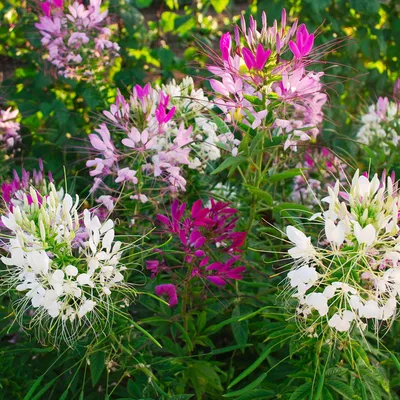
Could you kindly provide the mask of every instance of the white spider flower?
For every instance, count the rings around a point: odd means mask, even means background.
[[[375,144],[381,147],[388,152],[391,146],[398,146],[399,141],[400,115],[398,103],[394,101],[390,101],[387,97],[383,98],[379,97],[378,102],[370,106],[367,113],[361,117],[361,121],[362,125],[357,134],[357,139],[361,142],[368,145],[372,148]]]
[[[321,326],[321,334],[327,325],[332,331],[350,334],[356,327],[361,334],[368,325],[368,321],[373,321],[376,329],[383,324],[389,326],[395,317],[400,294],[400,240],[398,218],[400,207],[400,196],[397,186],[390,177],[379,180],[377,174],[370,179],[357,171],[351,181],[351,186],[346,190],[338,181],[333,189],[328,188],[328,197],[323,200],[329,205],[326,211],[313,218],[314,221],[322,220],[323,228],[318,241],[314,246],[310,237],[294,226],[287,226],[287,237],[295,246],[287,250],[293,261],[293,266],[288,275],[287,291],[298,301],[296,313],[299,320],[307,324],[311,323],[314,327],[314,332],[318,332],[317,327]]]
[[[21,322],[25,311],[31,307],[35,310],[30,325],[36,325],[40,329],[45,327],[54,341],[64,340],[69,343],[79,337],[83,328],[102,329],[109,322],[112,305],[111,295],[113,290],[122,286],[123,278],[122,271],[126,268],[120,265],[121,250],[121,242],[114,242],[114,223],[110,219],[103,223],[88,210],[84,210],[83,221],[77,211],[79,200],[78,195],[74,200],[68,193],[61,197],[52,183],[47,194],[42,196],[31,187],[29,202],[26,193],[21,204],[15,206],[2,217],[2,221],[9,231],[4,240],[9,255],[0,259],[5,266],[3,282],[9,288],[21,293],[25,296],[16,303],[16,314]]]

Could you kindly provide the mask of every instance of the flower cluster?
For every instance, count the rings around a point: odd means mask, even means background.
[[[398,146],[400,139],[400,101],[391,101],[386,97],[379,97],[377,103],[370,106],[366,114],[362,115],[361,120],[362,125],[357,134],[357,139],[363,143],[372,146],[378,146],[388,152],[390,146]]]
[[[3,203],[1,209],[13,211],[14,206],[23,206],[26,197],[29,206],[32,204],[33,200],[30,194],[30,187],[32,186],[36,187],[39,194],[47,190],[47,183],[45,177],[43,162],[39,158],[39,170],[33,170],[32,174],[24,169],[22,169],[21,178],[14,169],[13,179],[8,182],[3,182],[0,188],[1,199]],[[53,181],[52,173],[48,172],[48,180],[51,184]],[[5,225],[3,225],[0,220],[0,227]]]
[[[6,268],[3,272],[2,282],[9,289],[24,293],[24,297],[15,302],[16,314],[21,322],[25,311],[32,307],[34,311],[31,326],[47,327],[51,340],[56,341],[63,340],[68,343],[76,339],[83,328],[103,327],[108,322],[112,304],[110,297],[112,289],[122,284],[124,267],[119,265],[121,242],[114,242],[114,223],[110,220],[103,223],[88,210],[84,210],[83,216],[78,215],[79,196],[75,200],[69,195],[57,190],[51,183],[40,188],[31,187],[27,190],[19,189],[19,193],[23,192],[21,202],[12,206],[1,219],[3,224],[8,231],[3,240],[3,245],[9,256],[0,258]]]
[[[356,327],[361,334],[366,329],[368,320],[373,320],[377,325],[395,318],[400,286],[400,244],[398,220],[400,204],[398,188],[391,177],[379,179],[376,174],[371,180],[365,175],[359,176],[358,170],[352,180],[349,192],[340,190],[339,180],[333,189],[328,187],[329,196],[323,199],[329,206],[323,214],[313,216],[312,219],[321,219],[325,226],[317,247],[312,244],[311,239],[298,229],[292,226],[287,227],[288,240],[296,246],[289,250],[289,254],[294,260],[294,268],[288,273],[289,284],[298,302],[297,315],[313,323],[313,329],[317,329],[317,322],[327,322],[328,326],[338,332],[349,332]]]
[[[241,21],[241,29],[235,25],[234,42],[229,32],[223,35],[220,42],[221,58],[215,60],[215,64],[207,68],[219,79],[211,79],[210,84],[219,97],[215,102],[225,115],[228,122],[242,121],[253,128],[268,127],[278,128],[277,132],[288,136],[284,147],[295,149],[298,141],[308,141],[317,137],[323,117],[322,108],[327,99],[320,80],[324,73],[306,69],[313,63],[316,56],[313,52],[314,34],[310,34],[304,24],[298,26],[297,19],[291,27],[286,26],[286,11],[283,9],[280,27],[276,21],[268,27],[265,13],[263,13],[261,30],[257,30],[257,22],[250,16],[250,24],[248,28],[243,15]],[[237,143],[233,143],[233,155],[237,154]]]
[[[20,124],[16,120],[19,113],[17,109],[13,110],[11,108],[5,109],[7,110],[0,109],[0,141],[6,150],[14,149],[21,139],[19,131],[20,131]]]
[[[179,86],[173,82],[162,88],[153,88],[149,83],[143,87],[136,85],[133,89],[129,100],[125,99],[119,91],[115,102],[108,111],[103,111],[107,121],[99,126],[96,131],[99,135],[93,134],[89,136],[91,144],[98,157],[87,162],[87,167],[94,167],[90,174],[95,177],[95,189],[101,177],[112,176],[115,183],[133,185],[136,193],[132,198],[147,202],[147,196],[143,194],[144,176],[150,176],[162,182],[165,190],[173,192],[184,191],[187,183],[183,171],[184,167],[203,170],[205,160],[214,160],[220,156],[216,143],[216,126],[205,113],[211,107],[202,90],[195,90],[192,78],[186,78]]]
[[[322,148],[309,148],[304,153],[304,161],[297,166],[302,169],[302,175],[298,175],[294,179],[291,197],[294,202],[301,204],[305,204],[314,205],[319,204],[319,198],[322,193],[327,191],[328,186],[333,188],[335,184],[335,176],[342,183],[346,181],[346,177],[345,173],[347,165],[341,159],[336,156],[328,149],[324,147]]]
[[[178,240],[175,248],[179,249],[183,257],[181,265],[172,267],[168,266],[166,261],[151,260],[147,261],[147,268],[152,274],[153,278],[163,272],[174,272],[178,279],[183,278],[178,276],[183,267],[186,272],[186,279],[200,278],[205,279],[217,286],[225,286],[229,281],[241,280],[246,267],[233,265],[240,260],[241,247],[244,243],[246,236],[246,232],[236,232],[237,210],[230,207],[228,203],[220,202],[210,199],[210,207],[203,207],[202,201],[198,200],[193,204],[190,214],[185,217],[186,203],[180,204],[177,199],[172,203],[170,216],[162,215],[156,216],[163,227],[163,232],[173,236]],[[167,293],[170,300],[170,307],[178,302],[171,302],[171,294],[173,289],[166,284],[155,290]]]
[[[87,8],[77,0],[67,7],[62,0],[47,0],[41,3],[41,8],[45,15],[40,17],[40,22],[35,24],[42,37],[41,43],[47,50],[48,60],[56,67],[58,74],[64,77],[78,80],[83,78],[87,79],[95,76],[96,72],[101,72],[105,67],[109,66],[118,54],[119,48],[118,44],[110,41],[111,30],[103,25],[109,11],[100,11],[101,0],[91,0]]]

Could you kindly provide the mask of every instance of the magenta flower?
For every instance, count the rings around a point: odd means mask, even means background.
[[[138,84],[136,85],[135,86],[136,93],[139,98],[142,99],[148,96],[151,88],[150,83],[147,83],[143,88],[139,85]]]
[[[238,210],[229,207],[229,203],[216,202],[211,198],[211,208],[203,207],[201,199],[197,201],[192,205],[191,215],[182,221],[186,208],[186,203],[180,205],[178,200],[174,201],[171,207],[171,219],[164,215],[157,215],[157,219],[167,227],[167,231],[174,234],[178,237],[186,255],[185,261],[190,263],[193,259],[205,257],[208,253],[208,248],[211,246],[221,252],[225,252],[233,254],[241,252],[240,248],[244,243],[246,236],[246,232],[235,232],[237,220],[234,216]]]
[[[217,262],[213,263],[206,267],[206,271],[210,272],[211,270],[212,274],[207,276],[206,275],[206,279],[218,286],[222,286],[226,285],[229,280],[243,280],[243,273],[247,267],[241,266],[233,268],[232,269],[232,265],[238,260],[238,257],[234,257],[225,262],[226,263],[221,262]]]
[[[176,108],[174,107],[171,108],[167,114],[166,109],[166,105],[162,104],[159,104],[159,105],[155,112],[156,117],[159,124],[164,124],[170,121],[174,115]]]
[[[231,48],[231,37],[230,33],[227,33],[223,34],[220,40],[220,49],[222,54],[222,58],[224,61],[228,61],[230,56]]]
[[[147,260],[146,263],[146,269],[150,271],[151,273],[151,278],[153,279],[159,272],[160,262],[157,260]]]
[[[39,204],[41,204],[42,198],[40,194],[47,186],[46,178],[44,172],[43,163],[41,159],[39,159],[39,170],[33,170],[32,174],[24,169],[22,171],[21,178],[15,170],[14,171],[12,180],[8,182],[2,182],[0,190],[0,197],[5,206],[8,210],[12,211],[14,206],[24,202],[24,193],[26,196],[30,205],[33,201],[30,190],[33,184],[37,189],[38,187],[37,194]],[[49,171],[48,176],[48,181],[53,182],[52,174]]]
[[[156,295],[160,297],[164,297],[165,296],[169,304],[169,307],[172,307],[178,304],[178,299],[175,285],[171,284],[162,284],[155,287],[155,291]]]
[[[289,47],[295,57],[295,58],[299,59],[303,57],[308,55],[311,51],[314,43],[314,34],[309,34],[307,29],[305,25],[301,24],[297,31],[296,38],[296,44],[292,39],[289,43]]]
[[[256,53],[255,55],[248,49],[244,47],[242,50],[242,53],[246,66],[250,69],[262,70],[263,69],[271,54],[271,50],[270,49],[266,50],[264,50],[262,45],[259,43],[257,47]]]

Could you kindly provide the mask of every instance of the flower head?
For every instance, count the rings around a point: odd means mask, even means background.
[[[298,229],[291,226],[287,228],[288,239],[297,246],[290,249],[289,253],[294,260],[294,267],[288,274],[290,290],[298,302],[297,316],[306,323],[311,323],[315,332],[319,332],[319,325],[323,331],[325,324],[336,332],[351,332],[354,328],[362,332],[370,319],[378,326],[382,322],[395,318],[400,286],[399,262],[400,258],[399,228],[398,223],[400,204],[400,198],[397,186],[390,177],[379,180],[376,174],[371,179],[357,171],[353,178],[349,189],[340,191],[340,181],[332,188],[328,187],[328,196],[322,200],[328,204],[324,213],[317,217],[324,225],[318,245],[313,245],[310,238]]]
[[[217,145],[217,128],[207,112],[211,105],[201,89],[196,90],[192,78],[185,78],[179,85],[174,81],[162,87],[152,87],[149,83],[143,87],[136,85],[133,89],[129,99],[125,99],[119,91],[114,104],[104,114],[107,120],[96,130],[97,134],[89,135],[90,143],[97,157],[86,162],[88,167],[95,167],[89,174],[104,178],[108,176],[112,177],[115,183],[133,185],[136,193],[133,198],[145,196],[138,188],[154,187],[153,183],[147,184],[150,177],[162,184],[162,192],[172,192],[185,191],[186,187],[185,172],[186,168],[204,170],[207,161],[217,159],[220,155]]]
[[[230,33],[225,33],[220,40],[221,58],[216,59],[214,64],[207,67],[215,77],[210,80],[210,84],[218,97],[215,101],[216,106],[221,109],[227,122],[232,123],[239,121],[255,128],[261,125],[267,127],[271,118],[282,122],[272,124],[272,128],[278,128],[275,134],[289,135],[284,147],[296,150],[297,143],[315,139],[322,121],[322,107],[328,99],[320,82],[323,72],[317,73],[311,69],[311,60],[305,60],[312,52],[315,34],[309,33],[304,24],[297,26],[297,19],[290,28],[286,23],[286,11],[283,9],[280,28],[275,20],[272,26],[268,26],[265,12],[262,16],[262,28],[258,31],[256,21],[250,16],[249,28],[243,16],[241,20],[241,28],[235,27],[235,44],[233,44]],[[281,55],[290,49],[294,57],[290,61]],[[296,41],[292,40],[296,35]]]
[[[2,283],[11,289],[21,292],[24,298],[15,303],[16,314],[21,324],[26,310],[31,308],[35,311],[29,326],[36,326],[39,336],[44,334],[43,328],[47,327],[50,341],[55,342],[64,341],[69,344],[86,332],[85,328],[102,329],[109,321],[109,315],[112,311],[111,292],[122,284],[124,267],[119,264],[121,242],[114,242],[114,221],[108,220],[103,223],[88,210],[84,210],[83,219],[78,213],[79,196],[74,199],[69,195],[58,192],[52,183],[38,188],[32,187],[22,194],[22,203],[14,204],[1,219],[3,224],[8,231],[3,240],[3,245],[9,256],[0,258],[7,269],[3,272]]]
[[[110,65],[118,54],[119,48],[118,44],[109,40],[111,34],[110,29],[103,27],[108,11],[100,12],[101,1],[95,0],[90,0],[90,4],[86,7],[77,0],[67,7],[63,5],[63,0],[48,0],[40,3],[44,16],[39,17],[41,22],[34,24],[42,36],[42,44],[47,50],[46,56],[50,62],[57,70],[58,74],[64,77],[79,80],[92,78],[96,72],[100,72]]]

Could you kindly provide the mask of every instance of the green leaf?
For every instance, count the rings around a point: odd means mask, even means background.
[[[335,391],[339,394],[345,399],[349,399],[351,400],[354,394],[352,388],[348,385],[341,381],[335,380],[331,380],[326,383],[326,386]]]
[[[145,8],[150,6],[153,2],[153,0],[134,0],[134,6],[138,8]]]
[[[312,390],[312,386],[313,386],[311,382],[308,382],[298,387],[292,394],[290,398],[290,400],[302,400],[306,398],[310,394]]]
[[[230,167],[236,168],[241,164],[247,160],[246,157],[242,156],[238,156],[236,157],[230,157],[223,161],[211,174],[212,175],[213,175],[217,174]]]
[[[45,385],[32,399],[33,400],[38,400],[42,399],[42,395],[53,386],[54,382],[59,378],[57,377],[56,377]]]
[[[69,391],[68,387],[63,393],[60,398],[59,400],[65,400],[67,397]]]
[[[270,389],[255,389],[248,393],[242,395],[236,400],[265,400],[269,398],[271,399],[275,399],[276,397],[276,392]]]
[[[95,386],[99,380],[103,371],[105,367],[105,359],[106,357],[105,352],[100,351],[95,353],[90,356],[90,369],[91,373],[92,385]]]
[[[31,399],[32,396],[36,389],[40,384],[44,377],[44,375],[42,375],[38,378],[37,378],[33,385],[32,385],[30,389],[26,395],[23,400],[27,400]]]
[[[255,370],[266,358],[271,352],[273,348],[279,344],[280,344],[280,340],[272,340],[263,351],[255,362],[254,362],[244,371],[236,378],[229,384],[228,388],[231,388],[242,380]]]
[[[251,347],[253,345],[251,344],[247,344],[243,345],[235,345],[229,346],[219,349],[214,350],[210,353],[214,355],[221,354],[234,351],[236,350],[240,350],[247,347]]]
[[[237,344],[240,345],[244,345],[247,343],[249,331],[248,333],[248,320],[242,320],[244,321],[240,321],[232,322],[231,326],[233,334]],[[237,305],[234,309],[232,313],[232,317],[240,317],[242,316],[240,310],[240,305]]]
[[[258,387],[266,378],[268,374],[268,372],[266,372],[261,375],[251,383],[245,387],[239,390],[232,392],[227,393],[222,396],[227,398],[240,396]]]
[[[180,394],[182,395],[177,395],[170,397],[169,396],[169,400],[185,400],[190,399],[195,395],[191,394]]]
[[[273,174],[267,178],[269,182],[274,183],[287,179],[290,179],[296,176],[300,175],[302,170],[299,168],[294,168],[296,169],[292,169],[282,172]]]
[[[245,185],[248,191],[253,195],[257,197],[261,200],[265,201],[266,204],[270,206],[274,205],[273,204],[273,200],[272,195],[265,191],[261,189],[251,185],[247,185],[248,184]]]
[[[211,4],[217,13],[219,13],[223,12],[229,3],[229,0],[210,0]]]
[[[165,33],[173,31],[175,26],[175,21],[178,16],[176,13],[168,11],[166,11],[162,13],[161,18],[161,26],[163,30]]]
[[[251,142],[250,147],[249,154],[252,155],[257,148],[260,142],[263,140],[264,136],[264,132],[263,131],[259,131],[261,132],[258,132]]]
[[[263,101],[259,98],[256,96],[248,95],[244,95],[245,99],[251,103],[251,104],[256,105],[263,105]]]

